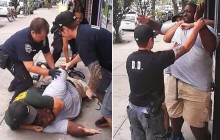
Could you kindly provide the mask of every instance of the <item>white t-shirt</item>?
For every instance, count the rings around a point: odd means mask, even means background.
[[[204,91],[210,91],[211,89],[212,75],[212,58],[210,55],[203,47],[200,36],[198,35],[195,43],[190,51],[175,61],[173,65],[169,66],[165,71],[165,73],[168,73],[181,80],[182,81],[191,85],[195,88]],[[173,36],[172,40],[170,41],[177,42],[183,44],[186,39],[190,34],[192,32],[192,28],[188,30],[183,30],[179,26]],[[213,28],[209,26],[207,26],[212,33],[215,34]]]
[[[66,134],[67,132],[68,119],[73,119],[79,115],[81,108],[82,99],[81,98],[78,92],[74,86],[66,80],[67,78],[67,74],[65,70],[59,69],[61,72],[60,76],[59,76],[50,83],[45,90],[43,94],[43,96],[45,95],[54,97],[58,98],[62,100],[64,104],[64,108],[62,110],[58,115],[52,124],[43,129],[44,132],[57,133],[62,133]]]

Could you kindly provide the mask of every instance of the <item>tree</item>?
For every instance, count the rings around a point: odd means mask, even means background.
[[[124,13],[128,12],[129,8],[131,4],[132,0],[121,0],[123,1],[117,0],[113,0],[113,26],[115,30],[115,43],[120,43],[122,41],[119,31],[119,27],[120,27],[123,14],[126,14]]]
[[[151,14],[153,17],[151,18],[155,19],[155,0],[151,0]]]
[[[176,0],[172,0],[174,11],[174,15],[178,14],[178,10],[177,1]]]

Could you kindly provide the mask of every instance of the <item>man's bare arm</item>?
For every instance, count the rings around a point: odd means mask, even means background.
[[[76,137],[88,136],[97,135],[95,134],[100,134],[101,132],[101,130],[91,129],[90,128],[86,128],[83,126],[79,124],[72,121],[68,121],[67,134],[69,134]]]
[[[39,132],[43,131],[43,127],[34,125],[21,125],[19,128],[19,129],[32,130]]]
[[[100,65],[98,61],[96,61],[92,63],[88,66],[89,72],[90,70],[91,75],[88,85],[93,92],[95,91],[99,83],[99,82],[102,78],[101,66]]]
[[[141,24],[149,24],[147,25],[151,26],[152,29],[160,33],[161,34],[160,28],[161,30],[162,23],[149,19],[152,17],[150,16],[138,16],[137,19],[138,23]]]
[[[204,26],[199,32],[202,43],[203,46],[206,51],[211,53],[215,51],[216,49],[217,43],[216,39],[217,39],[215,35],[209,30],[207,26]]]
[[[70,62],[70,60],[68,50],[68,40],[64,37],[62,38],[63,44],[63,49],[62,47],[64,55],[66,60],[66,63]]]
[[[44,54],[44,56],[50,68],[53,69],[55,68],[54,60],[52,55],[51,52],[47,52],[49,53]]]
[[[181,45],[183,46],[177,47],[176,47],[173,49],[175,54],[175,59],[177,59],[190,50],[194,44],[196,40],[198,34],[202,27],[203,28],[205,25],[205,23],[202,17],[201,19],[200,19],[196,22],[195,23],[195,27],[193,29],[192,33],[189,33],[191,34],[187,37],[186,41]]]
[[[62,100],[58,98],[53,97],[54,103],[53,110],[52,110],[55,116],[57,116],[62,110],[64,106],[64,104]]]
[[[167,31],[166,32],[164,35],[163,39],[166,43],[170,43],[173,36],[176,30],[182,23],[183,22],[178,22]]]

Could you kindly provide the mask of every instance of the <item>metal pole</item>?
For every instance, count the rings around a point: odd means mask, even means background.
[[[213,120],[213,131],[212,140],[220,140],[220,103],[219,105],[220,99],[220,48],[219,46],[215,54],[216,58],[215,72],[215,84],[216,84],[214,96],[214,103]],[[218,34],[218,38],[219,36],[219,34],[220,30],[218,30],[219,16],[220,12],[219,5],[219,0],[215,0],[215,12],[214,29]],[[211,6],[210,9],[212,9]]]

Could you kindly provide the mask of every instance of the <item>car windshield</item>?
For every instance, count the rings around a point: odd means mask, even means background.
[[[127,16],[124,16],[122,20],[125,21],[135,21],[135,16],[129,15],[125,15]]]
[[[0,6],[7,6],[7,1],[0,1]]]

